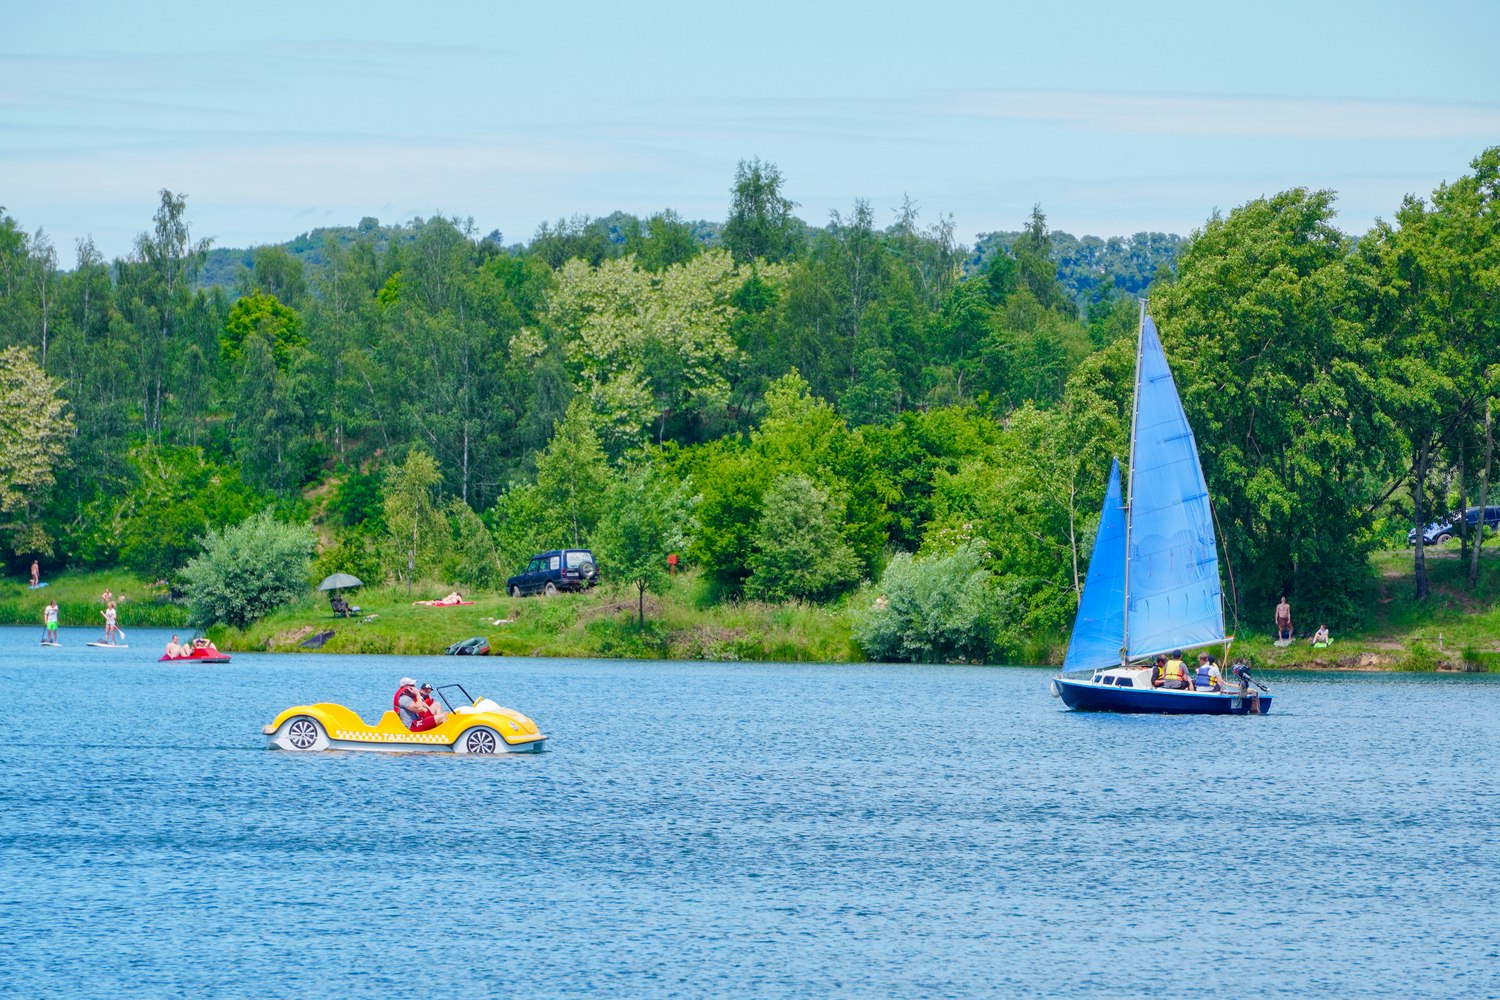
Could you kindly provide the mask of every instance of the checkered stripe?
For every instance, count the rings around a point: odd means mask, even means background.
[[[336,738],[344,740],[366,742],[397,743],[418,743],[447,745],[448,741],[440,736],[434,734],[424,733],[390,734],[346,731],[337,731]]]

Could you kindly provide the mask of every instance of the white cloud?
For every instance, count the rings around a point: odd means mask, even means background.
[[[1259,139],[1345,139],[1372,140],[1491,138],[1500,134],[1500,104],[1273,97],[1113,93],[1057,90],[986,90],[965,92],[942,104],[943,110],[960,116],[1079,125],[1110,132],[1153,135],[1232,137]]]

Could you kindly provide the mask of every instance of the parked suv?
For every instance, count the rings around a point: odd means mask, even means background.
[[[592,587],[598,582],[599,574],[592,552],[586,549],[565,549],[545,552],[533,557],[524,571],[507,579],[507,591],[513,598],[538,593],[553,596],[562,591],[575,591]]]
[[[1460,515],[1456,511],[1443,519],[1426,526],[1423,535],[1424,545],[1442,544],[1459,534],[1458,525]],[[1477,506],[1467,508],[1462,516],[1471,533],[1480,522],[1480,514],[1483,510],[1483,527],[1489,531],[1500,531],[1500,505],[1490,505],[1482,508]],[[1408,532],[1407,546],[1415,546],[1415,528]]]

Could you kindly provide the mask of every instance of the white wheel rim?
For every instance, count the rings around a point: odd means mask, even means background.
[[[305,750],[311,748],[318,740],[318,729],[315,723],[307,719],[297,719],[292,722],[288,728],[288,739],[294,747]]]
[[[494,735],[487,730],[477,730],[468,734],[466,745],[469,752],[475,754],[491,754],[496,751],[497,743]]]

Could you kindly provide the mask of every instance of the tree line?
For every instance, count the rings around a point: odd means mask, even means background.
[[[1200,445],[1239,604],[1259,609],[1284,591],[1331,623],[1357,624],[1368,553],[1438,513],[1488,497],[1493,464],[1492,401],[1500,374],[1498,150],[1488,149],[1460,179],[1396,206],[1392,219],[1355,238],[1336,229],[1333,192],[1293,189],[1212,217],[1187,240],[1150,233],[1113,241],[1051,233],[1039,206],[1019,231],[960,246],[949,218],[925,225],[909,200],[883,226],[863,199],[814,228],[798,218],[779,169],[756,159],[739,164],[723,224],[686,223],[675,212],[545,223],[527,244],[509,246],[458,218],[325,231],[319,245],[256,247],[230,283],[204,284],[210,242],[191,236],[185,195],[164,191],[152,224],[125,258],[107,262],[86,239],[65,269],[48,237],[0,213],[0,373],[7,383],[0,434],[0,536],[12,564],[122,565],[173,582],[209,536],[263,511],[320,530],[318,567],[386,580],[438,579],[495,588],[535,550],[590,544],[607,574],[646,590],[658,584],[668,550],[704,571],[718,599],[837,601],[868,581],[884,596],[861,642],[880,655],[909,658],[1039,656],[1056,644],[1072,618],[1111,455],[1125,453],[1139,294],[1148,294]],[[1419,595],[1427,586],[1421,546],[1413,563]],[[1465,551],[1474,578],[1481,570],[1477,543]]]

